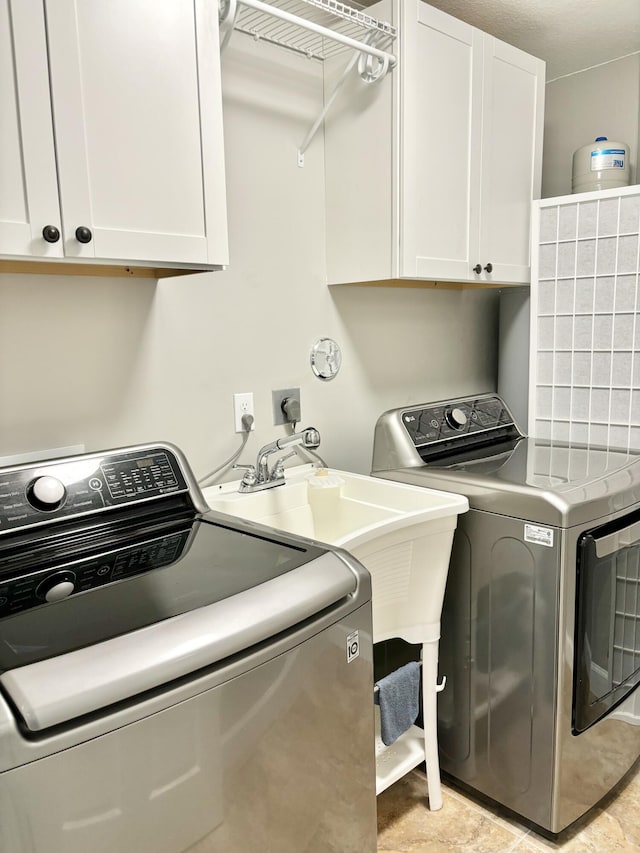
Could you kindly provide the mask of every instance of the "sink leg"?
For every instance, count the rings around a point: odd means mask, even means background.
[[[442,799],[437,736],[437,679],[438,651],[438,641],[423,643],[422,648],[422,690],[425,760],[426,765],[429,805],[430,810],[438,810],[442,808]]]

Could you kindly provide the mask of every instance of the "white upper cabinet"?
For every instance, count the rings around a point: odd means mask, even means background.
[[[0,0],[0,255],[62,258],[61,228],[47,63],[46,39],[42,3],[37,0]],[[59,237],[53,244],[44,240],[42,230],[48,227],[50,239]]]
[[[325,128],[327,205],[328,283],[369,282],[399,279],[483,283],[525,283],[529,281],[529,226],[531,201],[540,195],[544,86],[544,63],[418,0],[386,0],[374,7],[378,16],[390,18],[399,26],[398,68],[379,83],[367,85],[355,76],[345,84],[342,102],[327,118]],[[327,64],[328,78],[338,70]]]
[[[531,201],[540,197],[541,183],[545,63],[490,36],[483,36],[483,100],[481,156],[478,168],[481,175],[477,259],[483,267],[488,262],[493,264],[492,277],[482,274],[481,278],[503,282],[530,283],[530,237]]]
[[[217,14],[217,5],[204,0],[121,0],[44,0],[23,0],[0,0],[0,65],[3,114],[11,117],[1,135],[0,175],[9,177],[9,197],[0,201],[1,254],[36,259],[60,257],[72,262],[149,265],[205,269],[227,264],[226,208]],[[48,243],[42,233],[46,225],[59,231],[60,240]]]

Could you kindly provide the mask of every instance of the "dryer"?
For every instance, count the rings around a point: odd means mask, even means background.
[[[448,685],[439,698],[438,721],[441,770],[459,786],[497,802],[549,833],[558,833],[594,806],[630,769],[640,754],[640,483],[640,454],[612,448],[551,442],[524,437],[505,403],[493,393],[389,410],[380,417],[375,428],[372,473],[379,477],[465,495],[471,510],[460,517],[455,534],[441,623],[440,666]]]

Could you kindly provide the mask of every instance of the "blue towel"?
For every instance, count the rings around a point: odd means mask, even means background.
[[[381,737],[384,744],[390,746],[415,722],[419,709],[420,666],[418,662],[411,662],[396,670],[376,683],[377,691],[374,698],[375,703],[380,706],[381,730]]]

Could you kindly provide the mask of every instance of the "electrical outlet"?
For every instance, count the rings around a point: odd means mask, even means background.
[[[246,431],[242,423],[242,418],[245,414],[254,416],[254,401],[252,392],[234,393],[234,413],[235,433],[241,433]],[[255,430],[255,421],[251,426],[251,430]]]
[[[283,403],[287,400],[297,401],[298,409],[300,409],[300,388],[289,388],[289,389],[272,390],[273,419],[274,425],[292,423],[293,421],[287,417],[287,415],[283,408]],[[301,415],[299,414],[297,420],[299,423]]]

